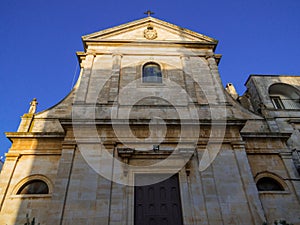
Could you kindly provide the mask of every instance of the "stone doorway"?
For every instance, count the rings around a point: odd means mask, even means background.
[[[180,197],[179,183],[177,174],[157,183],[152,184],[143,186],[135,186],[134,191],[134,225],[183,225],[181,204]],[[154,174],[135,174],[135,184],[145,183],[150,180],[154,180],[158,177],[164,175]],[[163,176],[167,177],[166,175]]]

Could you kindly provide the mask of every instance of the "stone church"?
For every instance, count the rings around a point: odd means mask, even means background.
[[[224,89],[218,70],[221,55],[214,52],[219,41],[212,38],[149,16],[148,17],[87,35],[82,37],[84,52],[77,53],[81,70],[78,80],[72,91],[61,102],[42,112],[36,112],[37,100],[32,100],[29,112],[23,115],[17,132],[7,132],[6,136],[11,140],[12,145],[7,154],[0,178],[0,223],[6,225],[23,224],[35,218],[35,223],[57,225],[223,225],[273,224],[275,220],[284,220],[289,223],[300,224],[300,133],[300,76],[251,75],[246,82],[247,91],[240,97],[230,83]]]

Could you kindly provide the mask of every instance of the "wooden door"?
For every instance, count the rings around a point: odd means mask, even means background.
[[[134,197],[135,209],[134,213],[135,225],[183,225],[182,218],[182,214],[180,196],[179,184],[178,179],[178,175],[176,174],[161,182],[144,186],[135,186],[135,193]],[[160,175],[137,174],[135,177],[136,182],[150,180]]]

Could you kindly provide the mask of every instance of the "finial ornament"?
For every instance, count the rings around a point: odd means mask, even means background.
[[[33,114],[37,111],[36,110],[38,103],[36,98],[34,98],[30,103],[30,107],[28,113],[29,114]]]
[[[155,13],[150,10],[147,10],[144,14],[148,15],[148,17],[149,17]]]

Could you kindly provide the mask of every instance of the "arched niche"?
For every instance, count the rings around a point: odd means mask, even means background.
[[[290,85],[282,83],[277,83],[270,86],[268,92],[269,92],[269,96],[272,102],[275,109],[300,109],[300,91],[296,88]]]

